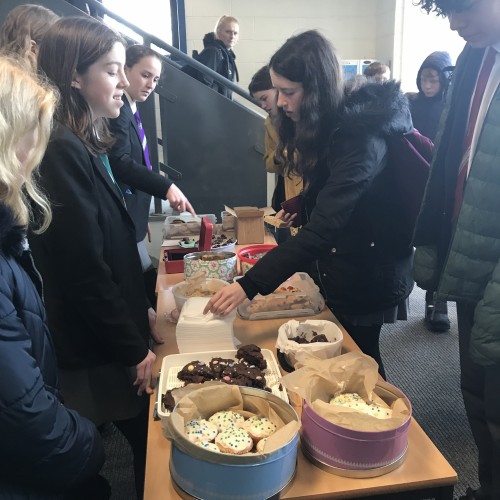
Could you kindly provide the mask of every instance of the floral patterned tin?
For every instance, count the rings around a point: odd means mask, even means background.
[[[237,258],[235,253],[231,252],[211,251],[199,252],[190,253],[184,256],[184,274],[187,279],[199,271],[203,271],[208,278],[217,278],[226,281],[230,281],[236,276],[236,266]]]

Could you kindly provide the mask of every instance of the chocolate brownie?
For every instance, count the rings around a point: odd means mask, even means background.
[[[257,345],[253,344],[249,344],[240,347],[236,354],[236,358],[241,360],[241,359],[252,365],[256,366],[262,370],[267,369],[267,363],[264,359],[260,349]]]
[[[311,340],[310,342],[312,343],[319,342],[328,342],[328,341],[327,337],[323,334],[316,334]]]
[[[185,365],[177,375],[178,378],[186,383],[202,383],[205,381],[212,380],[215,378],[213,373],[210,367],[205,362],[197,361],[192,361]]]
[[[175,406],[175,401],[172,395],[172,390],[167,390],[165,394],[162,397],[162,403],[166,411],[173,411],[173,410]]]
[[[312,332],[312,338],[309,342],[304,333],[295,337],[288,339],[290,340],[300,344],[307,344],[319,342],[328,342],[328,341],[327,337],[323,334],[318,334],[317,332],[313,331]]]

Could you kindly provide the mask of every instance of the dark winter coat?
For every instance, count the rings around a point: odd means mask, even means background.
[[[423,62],[418,72],[416,81],[419,92],[410,96],[410,110],[414,127],[423,135],[434,141],[438,128],[440,118],[444,105],[444,97],[448,88],[451,73],[449,69],[445,72],[445,68],[450,68],[452,64],[450,56],[447,52],[442,52],[438,51],[430,54]],[[424,68],[429,68],[437,71],[439,76],[440,86],[440,90],[434,97],[426,97],[421,88],[421,74]]]
[[[386,136],[410,132],[412,125],[407,100],[394,81],[381,84],[369,84],[351,94],[337,128],[333,129],[327,157],[305,176],[302,218],[307,221],[297,235],[267,254],[239,282],[251,299],[256,293],[268,294],[296,271],[307,271],[312,274],[333,311],[346,314],[366,314],[384,310],[396,305],[409,295],[413,285],[411,274],[412,250],[400,236],[401,223],[398,219],[400,200],[388,165]]]
[[[239,76],[235,61],[236,55],[231,49],[227,49],[223,42],[215,38],[214,32],[210,32],[205,35],[203,40],[204,48],[195,58],[199,62],[231,81],[235,82],[239,81]],[[186,71],[206,85],[228,98],[232,98],[232,91],[219,83],[209,76],[195,70],[186,70]]]
[[[476,305],[471,333],[471,357],[477,363],[485,366],[500,363],[500,331],[498,321],[500,310],[500,233],[498,227],[500,212],[499,193],[500,179],[498,139],[500,135],[500,86],[494,93],[480,132],[465,187],[462,204],[456,221],[451,220],[458,172],[462,157],[470,104],[484,55],[485,49],[476,49],[467,45],[458,60],[443,117],[443,130],[439,132],[435,155],[415,235],[416,254],[415,265],[415,278],[421,287],[436,289],[441,298]]]
[[[0,430],[2,443],[0,447],[0,499],[48,499],[59,498],[59,493],[98,473],[104,461],[104,453],[99,433],[93,424],[62,404],[57,389],[56,362],[54,349],[47,325],[42,297],[42,283],[27,247],[23,228],[16,225],[11,210],[0,203],[0,378],[1,382],[0,401]]]

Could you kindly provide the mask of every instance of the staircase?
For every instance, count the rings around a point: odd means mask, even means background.
[[[264,128],[262,116],[237,102],[227,99],[180,70],[183,64],[189,64],[223,83],[249,102],[254,102],[248,93],[177,49],[126,21],[93,0],[88,0],[89,4],[96,4],[108,15],[134,31],[142,38],[144,44],[167,51],[169,56],[165,57],[163,74],[155,95],[139,106],[147,136],[152,162],[157,171],[160,167],[189,198],[198,213],[215,213],[219,218],[225,204],[232,206],[254,205],[259,207],[267,205],[266,184],[267,178],[262,159]],[[63,0],[42,0],[38,2],[62,16],[77,15],[86,15]],[[21,0],[2,0],[0,7],[0,23],[11,9],[26,2]],[[161,213],[161,200],[155,200],[155,211]]]

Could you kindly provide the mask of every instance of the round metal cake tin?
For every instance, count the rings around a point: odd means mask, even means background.
[[[408,417],[401,425],[394,429],[370,432],[351,430],[328,421],[319,415],[304,401],[302,412],[302,430],[301,441],[304,454],[315,464],[322,468],[329,469],[334,474],[349,477],[374,477],[385,474],[395,469],[404,461],[408,444],[408,429],[411,422],[411,404],[403,393],[397,388],[385,382],[377,382],[375,390],[376,394],[389,404],[397,398],[403,398],[409,411]]]
[[[204,272],[207,278],[217,278],[226,281],[230,281],[236,276],[236,266],[237,258],[236,253],[225,251],[208,251],[204,252],[195,252],[184,255],[184,274],[187,279],[200,270]],[[202,257],[215,259],[213,260],[202,260]]]
[[[177,487],[192,497],[207,500],[261,500],[271,498],[287,487],[293,478],[296,470],[297,453],[299,436],[297,432],[284,446],[265,455],[257,454],[235,455],[210,452],[189,441],[185,436],[177,435],[171,449],[170,470],[172,478]],[[293,408],[279,397],[260,389],[239,387],[245,404],[255,398],[260,398],[268,401],[284,422],[299,421],[299,417]]]

